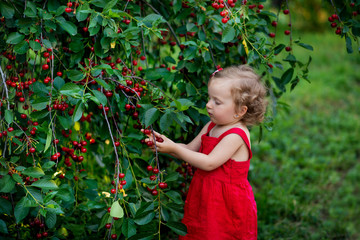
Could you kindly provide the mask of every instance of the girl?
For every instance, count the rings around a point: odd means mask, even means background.
[[[208,85],[209,100],[206,106],[211,121],[207,123],[198,135],[188,144],[175,143],[165,136],[155,132],[153,137],[149,133],[147,141],[156,141],[157,151],[170,154],[189,163],[197,168],[191,183],[185,204],[183,223],[187,226],[188,234],[178,239],[203,240],[207,239],[216,240],[239,239],[244,240],[257,239],[257,210],[252,189],[247,179],[248,172],[252,155],[250,141],[250,134],[247,126],[253,125],[263,120],[266,107],[266,89],[261,83],[259,76],[248,66],[242,65],[240,66],[232,66],[216,72],[211,76]],[[155,151],[154,144],[151,149]]]

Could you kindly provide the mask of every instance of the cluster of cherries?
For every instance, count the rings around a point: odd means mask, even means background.
[[[65,11],[66,13],[70,13],[74,11],[77,6],[78,8],[79,4],[77,1],[74,3],[73,3],[69,1],[67,4],[67,8],[66,6]],[[74,9],[71,8],[74,6]]]
[[[45,225],[40,219],[36,218],[34,219],[29,221],[29,224],[31,228],[36,228],[45,229]],[[46,231],[41,232],[43,233],[39,232],[36,235],[36,237],[37,239],[46,238],[49,236],[48,232]]]
[[[150,165],[147,166],[147,170],[151,175],[150,174],[149,178],[151,181],[156,181],[157,177],[155,174],[159,174],[159,170],[158,168],[154,168]],[[154,196],[158,195],[158,193],[157,186],[156,186],[153,188],[152,189],[147,186],[147,190]],[[168,184],[165,182],[159,182],[158,185],[160,189],[164,189],[168,187]]]

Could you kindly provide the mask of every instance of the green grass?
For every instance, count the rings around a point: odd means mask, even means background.
[[[254,157],[252,161],[252,169],[249,175],[250,181],[253,186],[258,207],[259,233],[259,239],[360,239],[359,227],[360,223],[360,152],[359,146],[360,120],[360,108],[358,104],[360,97],[360,57],[358,53],[346,54],[345,41],[333,33],[302,33],[302,42],[308,43],[314,47],[314,51],[310,52],[301,48],[294,49],[294,54],[299,59],[306,60],[309,54],[314,58],[310,66],[309,79],[311,83],[302,80],[292,92],[288,90],[281,99],[290,105],[290,112],[280,111],[276,117],[274,128],[271,132],[265,130],[263,140],[258,144],[254,141],[257,137],[257,129],[253,130],[253,145]]]

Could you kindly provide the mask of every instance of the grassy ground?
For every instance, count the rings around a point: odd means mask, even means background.
[[[303,42],[310,44],[314,47],[314,51],[310,52],[301,48],[296,49],[295,55],[306,60],[309,52],[313,59],[311,64],[309,78],[311,82],[302,81],[290,94],[288,90],[282,100],[291,105],[289,114],[284,111],[278,113],[273,131],[269,132],[265,130],[264,140],[258,144],[255,143],[257,128],[253,132],[253,145],[254,157],[249,178],[253,186],[258,207],[259,227],[259,239],[360,239],[359,227],[360,223],[360,150],[359,146],[360,122],[360,109],[359,105],[360,93],[360,58],[359,53],[347,54],[344,40],[332,33],[315,34],[311,33],[301,34]]]

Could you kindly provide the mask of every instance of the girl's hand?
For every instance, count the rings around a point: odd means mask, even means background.
[[[162,135],[155,131],[154,130],[152,135],[152,131],[147,129],[141,129],[141,133],[142,132],[148,136],[147,140],[146,138],[145,140],[146,144],[155,152],[156,151],[164,153],[169,153],[170,155],[173,151],[176,145],[173,141],[166,137],[167,136]]]

